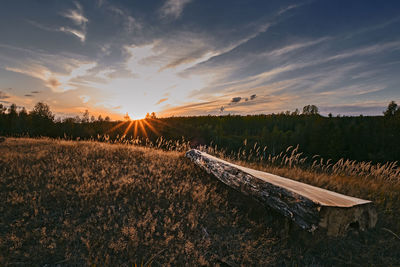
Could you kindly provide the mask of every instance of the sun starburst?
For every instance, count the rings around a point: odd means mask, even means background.
[[[145,118],[147,119],[133,120],[128,120],[120,122],[109,130],[108,129],[107,133],[111,133],[116,131],[126,126],[126,128],[125,128],[122,136],[126,136],[130,134],[131,132],[132,137],[135,138],[142,136],[148,138],[150,132],[156,135],[156,136],[160,136],[159,132],[154,125],[156,123],[164,124],[159,120],[154,118]]]

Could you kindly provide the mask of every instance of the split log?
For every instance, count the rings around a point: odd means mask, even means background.
[[[346,234],[349,229],[355,228],[363,231],[374,227],[377,221],[377,213],[371,201],[348,196],[324,189],[275,175],[233,164],[210,155],[204,152],[193,149],[186,153],[186,157],[190,158],[193,162],[213,175],[227,185],[243,193],[252,197],[264,205],[276,210],[293,221],[303,229],[312,232],[319,228],[325,229],[327,234],[331,236],[342,236]]]

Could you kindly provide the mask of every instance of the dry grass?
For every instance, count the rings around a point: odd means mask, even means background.
[[[248,147],[245,139],[243,146],[236,152],[226,153],[226,151],[215,146],[208,146],[200,147],[200,149],[207,152],[229,160],[241,162],[247,164],[250,162],[258,166],[270,166],[287,169],[289,171],[294,168],[298,168],[315,173],[321,173],[330,176],[341,176],[367,178],[374,180],[375,182],[400,186],[400,169],[397,162],[392,162],[372,164],[371,162],[360,162],[343,158],[334,163],[330,158],[326,160],[317,154],[311,158],[305,157],[298,147],[289,146],[286,150],[276,155],[269,154],[267,147],[259,147],[256,142],[253,147]]]
[[[303,168],[292,163],[291,167],[257,161],[242,163],[247,165],[342,192],[376,201],[380,218],[377,229],[366,233],[354,234],[342,239],[325,239],[306,235],[301,238],[296,231],[287,236],[284,218],[222,184],[196,167],[183,157],[184,143],[170,143],[170,148],[165,148],[166,141],[144,145],[179,151],[164,151],[153,148],[102,143],[23,139],[7,139],[0,147],[0,265],[90,265],[120,265],[149,264],[153,266],[176,265],[247,265],[282,265],[286,266],[311,265],[400,265],[399,241],[394,234],[400,233],[398,218],[400,207],[398,182],[392,180],[337,174]]]
[[[21,263],[38,265],[62,263],[67,264],[116,264],[127,265],[145,263],[153,258],[153,265],[187,263],[208,265],[224,261],[241,261],[250,263],[257,257],[261,263],[268,263],[273,260],[273,249],[277,239],[267,225],[238,212],[246,204],[236,202],[230,203],[229,199],[237,198],[234,192],[229,192],[217,182],[196,168],[178,152],[165,152],[147,148],[86,142],[75,142],[40,140],[9,139],[0,146],[1,208],[1,220],[0,265]],[[250,202],[246,210],[259,208]]]

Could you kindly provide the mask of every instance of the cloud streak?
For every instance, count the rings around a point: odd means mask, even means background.
[[[62,57],[58,57],[57,63],[63,64],[65,73],[51,71],[50,67],[47,67],[48,64],[45,60],[41,62],[37,60],[26,60],[23,64],[19,63],[19,66],[6,66],[5,69],[12,72],[21,74],[35,78],[41,80],[45,86],[55,91],[65,91],[73,89],[76,89],[79,84],[78,79],[88,74],[89,71],[96,66],[96,63],[73,60]],[[35,94],[39,93],[38,91],[34,91]]]
[[[192,1],[190,0],[167,0],[162,7],[160,11],[163,17],[171,17],[175,19],[179,18],[182,14],[184,7]]]
[[[67,27],[61,27],[60,26],[59,31],[71,34],[79,39],[80,39],[81,42],[85,42],[86,38],[86,34],[82,31],[74,29]]]
[[[82,6],[77,2],[75,2],[76,9],[72,9],[65,11],[67,12],[62,13],[63,16],[73,21],[76,25],[81,26],[85,26],[89,21],[84,15]]]
[[[159,101],[155,104],[158,105],[168,100],[168,98],[163,98],[159,100]]]
[[[83,7],[78,3],[80,2],[75,2],[75,5],[76,9],[70,9],[60,15],[64,16],[66,18],[70,19],[75,25],[79,27],[79,29],[76,29],[68,27],[61,27],[60,26],[59,31],[72,34],[74,36],[80,39],[81,42],[85,42],[86,38],[86,26],[89,21],[89,19],[84,16],[83,11]]]

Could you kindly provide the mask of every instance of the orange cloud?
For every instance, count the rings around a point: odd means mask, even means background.
[[[163,98],[159,100],[159,101],[155,104],[158,105],[168,100],[168,98]]]
[[[48,80],[48,83],[50,87],[54,89],[58,88],[61,84],[57,79],[53,78],[52,78]]]

